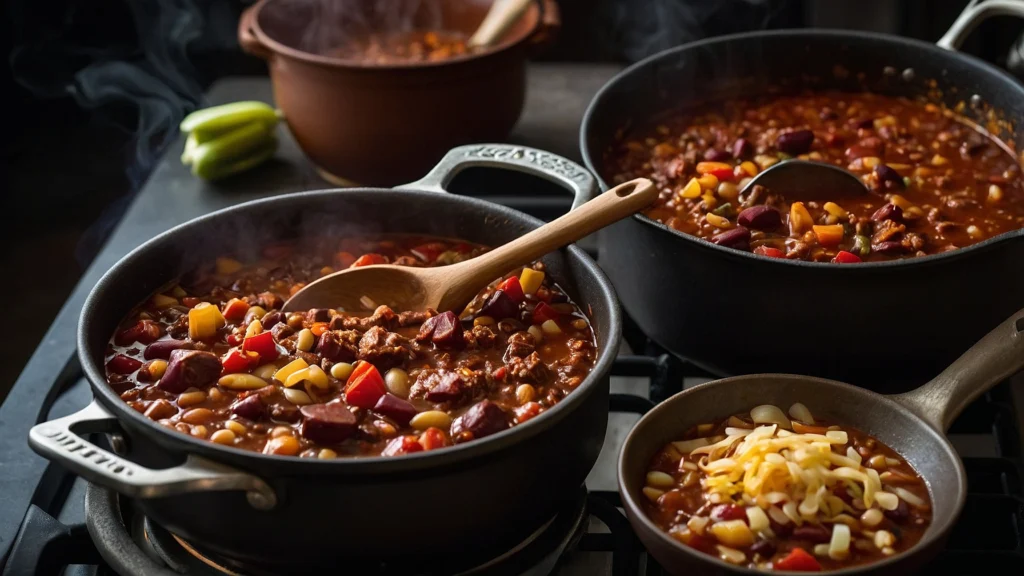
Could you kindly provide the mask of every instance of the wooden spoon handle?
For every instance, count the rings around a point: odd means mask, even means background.
[[[447,310],[466,303],[487,283],[516,267],[533,261],[557,249],[572,243],[606,226],[635,213],[653,203],[659,194],[656,186],[649,179],[639,178],[617,186],[555,220],[487,253],[460,264],[443,268],[450,290],[442,300],[440,310]]]
[[[533,0],[494,0],[492,6],[476,31],[467,43],[471,47],[480,47],[492,45],[524,12]]]

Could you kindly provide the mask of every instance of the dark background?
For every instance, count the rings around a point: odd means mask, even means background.
[[[175,134],[179,119],[202,104],[202,91],[218,78],[231,75],[265,74],[263,63],[239,52],[235,32],[239,12],[250,3],[232,0],[6,0],[0,34],[0,52],[5,56],[0,88],[5,105],[0,166],[3,183],[0,192],[6,216],[0,228],[0,269],[5,275],[0,301],[4,329],[0,347],[0,401],[80,276]],[[967,0],[560,0],[563,28],[557,41],[542,60],[628,63],[668,47],[709,36],[756,29],[814,26],[869,29],[934,41],[940,37]],[[963,49],[1002,65],[1023,25],[1010,19],[1000,19],[984,24]]]

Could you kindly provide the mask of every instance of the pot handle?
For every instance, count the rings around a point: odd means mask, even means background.
[[[29,444],[38,454],[61,464],[88,481],[113,489],[129,497],[153,498],[202,491],[245,490],[251,507],[262,510],[272,509],[277,503],[276,494],[264,481],[254,476],[192,454],[180,465],[164,469],[152,469],[124,459],[86,440],[81,434],[117,430],[117,419],[95,400],[89,406],[73,414],[34,426],[29,433]]]
[[[1015,16],[1024,18],[1024,3],[1019,0],[971,0],[962,12],[936,45],[942,48],[950,50],[957,50],[966,39],[980,23],[993,16]]]
[[[1024,367],[1024,310],[1020,310],[986,335],[939,375],[928,383],[910,392],[893,396],[894,400],[915,412],[939,430],[945,431],[968,404],[996,384],[1011,376]]]
[[[482,167],[503,168],[527,173],[542,177],[570,189],[575,197],[572,207],[574,209],[596,196],[598,191],[595,179],[586,169],[563,157],[537,149],[509,144],[478,144],[457,147],[449,151],[428,174],[418,181],[395,187],[397,189],[426,190],[436,192],[447,192],[446,187],[457,174],[468,167]]]
[[[238,27],[238,35],[239,43],[243,51],[268,61],[273,53],[263,45],[253,33],[253,29],[256,11],[259,4],[255,4],[243,10],[240,17]]]

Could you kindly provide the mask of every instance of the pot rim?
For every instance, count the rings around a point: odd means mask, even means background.
[[[542,1],[533,0],[530,6],[536,6],[537,18],[534,26],[522,34],[485,49],[436,61],[420,62],[395,62],[387,64],[370,63],[355,59],[334,58],[300,50],[286,45],[276,40],[265,33],[260,24],[260,15],[263,8],[275,0],[259,0],[252,8],[252,30],[257,40],[273,53],[311,64],[332,68],[373,72],[373,71],[388,72],[402,70],[428,70],[467,63],[505,52],[524,43],[541,29],[543,25],[544,6]]]
[[[718,385],[727,386],[734,382],[772,378],[777,379],[793,379],[816,382],[831,386],[846,388],[855,393],[869,395],[878,404],[903,413],[911,418],[919,429],[914,432],[931,434],[937,439],[956,464],[954,474],[960,486],[956,500],[952,506],[951,521],[939,527],[933,522],[919,541],[909,549],[876,562],[827,571],[829,575],[848,576],[872,572],[903,561],[909,556],[923,552],[949,535],[966,502],[967,478],[963,464],[945,433],[937,429],[911,410],[894,400],[892,396],[880,394],[839,381],[809,376],[789,374],[766,373],[729,377],[703,383],[675,394],[659,404],[645,414],[633,425],[622,444],[616,463],[618,491],[630,522],[635,527],[640,524],[641,530],[654,535],[665,544],[692,557],[696,561],[705,562],[727,572],[741,574],[764,574],[763,571],[735,565],[691,548],[677,541],[652,522],[627,488],[635,486],[639,481],[639,477],[630,477],[625,469],[625,455],[639,445],[651,442],[638,431],[643,424],[657,418],[660,413],[678,410],[678,405],[682,400],[706,388]],[[922,476],[929,490],[929,497],[933,496],[929,479]],[[779,574],[806,574],[806,572],[778,571]]]
[[[486,457],[549,429],[582,403],[607,375],[615,358],[621,330],[621,311],[611,283],[597,264],[583,249],[573,244],[567,247],[567,258],[576,260],[600,291],[599,302],[580,302],[590,309],[603,304],[608,307],[609,320],[603,345],[598,344],[598,358],[592,370],[578,387],[555,405],[529,421],[484,438],[434,451],[425,451],[395,458],[382,456],[341,458],[326,460],[264,454],[221,445],[165,428],[128,406],[107,383],[102,363],[95,362],[88,355],[92,312],[101,295],[114,288],[114,277],[126,268],[147,257],[154,246],[173,241],[193,228],[232,214],[242,213],[255,207],[275,204],[296,205],[321,198],[386,194],[420,200],[439,197],[439,193],[427,190],[372,188],[314,190],[253,200],[203,215],[173,227],[142,244],[123,257],[108,270],[92,289],[83,305],[77,332],[78,357],[96,398],[121,421],[153,432],[161,445],[176,445],[181,452],[198,454],[229,465],[244,459],[244,466],[254,470],[281,470],[286,467],[289,474],[326,472],[336,475],[368,475],[427,469],[439,469],[460,464],[473,458]],[[536,228],[543,224],[540,220],[512,209],[477,198],[450,194],[445,197]]]
[[[685,44],[656,53],[627,67],[605,83],[594,96],[588,105],[581,122],[579,144],[584,164],[594,175],[603,190],[610,188],[603,178],[587,142],[598,107],[614,88],[633,74],[655,62],[679,53],[734,41],[762,37],[794,36],[840,40],[846,39],[869,40],[914,46],[931,52],[937,58],[950,58],[998,77],[1016,90],[1020,98],[1024,99],[1024,86],[1012,78],[1004,71],[966,53],[945,49],[928,42],[881,33],[830,29],[784,29],[780,30],[747,32],[714,37]],[[702,238],[684,233],[639,213],[632,216],[634,220],[699,247],[725,256],[778,266],[800,267],[835,270],[845,274],[856,274],[863,270],[873,270],[900,267],[924,266],[943,263],[991,249],[1001,244],[1024,238],[1024,228],[1008,231],[978,243],[946,252],[924,256],[883,261],[864,262],[853,265],[837,265],[830,262],[816,262],[763,256],[714,244]]]

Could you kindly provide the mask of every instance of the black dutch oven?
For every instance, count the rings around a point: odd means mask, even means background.
[[[532,173],[558,182],[575,191],[575,207],[596,193],[594,179],[580,166],[551,154],[527,148],[499,145],[479,145],[453,149],[425,179],[394,189],[356,189],[313,191],[250,202],[189,221],[145,243],[116,264],[93,289],[82,311],[78,335],[79,356],[96,398],[92,404],[78,413],[33,427],[28,441],[37,452],[60,463],[90,481],[134,498],[143,513],[199,549],[247,566],[257,565],[271,573],[310,573],[316,570],[367,572],[385,568],[396,573],[449,573],[508,551],[552,518],[563,501],[575,497],[601,450],[607,420],[608,374],[621,333],[619,310],[610,282],[582,249],[572,246],[544,258],[550,274],[588,314],[597,335],[599,354],[594,370],[577,389],[536,419],[486,438],[446,449],[399,457],[323,460],[273,456],[220,446],[166,429],[133,410],[105,383],[103,358],[110,337],[133,305],[207,258],[298,236],[306,229],[325,235],[403,232],[462,238],[487,245],[500,245],[542,224],[530,216],[482,200],[443,193],[454,174],[469,166],[499,167]],[[113,442],[118,454],[87,441],[89,432],[117,432],[124,442]]]
[[[657,343],[719,375],[786,372],[843,380],[876,390],[903,391],[926,381],[947,366],[991,328],[1024,305],[1024,230],[1009,232],[973,246],[943,254],[898,261],[846,265],[774,259],[726,248],[676,231],[640,214],[603,230],[599,256],[600,265],[611,278],[630,317]],[[886,35],[857,32],[815,30],[759,32],[709,39],[666,51],[633,65],[608,83],[591,102],[581,126],[581,148],[587,167],[604,175],[603,156],[626,129],[651,122],[658,114],[690,105],[779,89],[840,89],[929,99],[953,107],[965,101],[964,116],[986,126],[990,114],[1013,122],[1024,115],[1024,87],[1005,73],[953,48],[984,18],[998,14],[1024,15],[1024,2],[998,1],[972,3],[937,45]],[[1024,133],[1006,129],[995,135],[1024,149]]]

